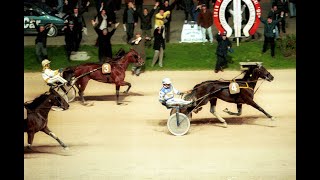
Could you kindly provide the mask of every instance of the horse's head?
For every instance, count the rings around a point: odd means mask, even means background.
[[[138,52],[131,48],[127,55],[128,55],[129,59],[129,62],[135,63],[139,66],[145,65],[144,64],[145,62],[141,57]]]
[[[58,92],[53,89],[50,89],[50,93],[48,97],[49,98],[49,103],[53,106],[57,106],[63,109],[63,110],[67,110],[69,108],[69,104]]]
[[[271,73],[267,71],[265,67],[264,68],[261,64],[257,64],[257,67],[253,69],[253,71],[252,76],[255,77],[264,79],[270,82],[271,81],[275,78],[271,75]]]

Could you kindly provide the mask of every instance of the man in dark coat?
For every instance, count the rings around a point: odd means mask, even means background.
[[[76,47],[75,51],[78,51],[79,49],[82,38],[82,33],[83,29],[85,26],[85,24],[83,16],[82,16],[84,12],[86,12],[89,5],[90,5],[90,1],[88,1],[87,6],[85,8],[79,9],[78,7],[74,7],[73,12],[68,18],[68,21],[73,21],[74,25],[74,29],[76,33]]]
[[[217,35],[216,34],[216,39],[218,43],[218,45],[216,51],[217,59],[215,67],[215,71],[213,72],[218,73],[220,71],[224,72],[223,71],[224,66],[227,64],[227,59],[226,59],[228,51],[232,51],[231,46],[232,48],[232,45],[230,41],[226,36],[226,32],[223,32],[223,33],[221,36],[219,31]]]
[[[35,20],[31,20],[31,21],[35,27],[38,33],[37,32],[37,36],[35,40],[36,49],[36,53],[38,62],[42,62],[43,59],[48,59],[47,50],[47,35],[49,31],[52,26],[52,24],[46,27],[44,25],[40,25],[40,26],[36,24]]]
[[[162,67],[163,67],[163,56],[165,48],[165,41],[163,37],[163,34],[164,28],[162,25],[161,27],[157,27],[154,31],[154,42],[153,49],[155,50],[151,66],[152,68],[159,59],[159,66]]]
[[[279,21],[281,21],[283,17],[284,12],[281,12],[280,17],[279,19],[275,20],[272,19],[272,16],[268,16],[267,20],[266,20],[261,17],[259,17],[261,21],[264,25],[264,42],[263,46],[262,53],[265,53],[267,49],[268,44],[270,43],[271,47],[271,55],[273,59],[275,56],[275,43],[276,27]]]
[[[99,25],[98,27],[93,19],[92,22],[92,24],[98,36],[98,51],[99,63],[101,63],[101,64],[105,62],[109,59],[112,59],[112,49],[111,38],[113,35],[119,24],[120,23],[116,23],[113,29],[109,32],[107,28],[102,29],[104,30],[99,29]]]
[[[74,25],[73,21],[69,21],[65,27],[63,29],[65,37],[65,48],[68,61],[70,61],[70,58],[71,52],[74,52],[76,48],[76,37],[77,35],[74,29]]]
[[[124,10],[123,17],[123,23],[127,36],[126,40],[129,45],[130,43],[130,41],[133,37],[134,33],[134,29],[138,22],[138,15],[136,11],[136,9],[132,1],[129,1],[127,6]]]
[[[152,16],[153,16],[155,11],[158,7],[159,6],[159,2],[156,2],[155,5],[151,11],[149,12],[147,8],[144,8],[143,13],[138,13],[138,17],[139,16],[141,21],[140,22],[141,24],[140,29],[142,30],[142,34],[141,35],[147,39],[145,40],[147,40],[145,45],[149,47],[150,46],[151,46],[150,42],[152,35],[151,36],[152,22]]]

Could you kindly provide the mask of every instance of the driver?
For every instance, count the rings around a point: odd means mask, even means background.
[[[187,92],[180,92],[179,90],[175,89],[171,82],[170,78],[164,78],[162,81],[163,86],[160,90],[159,95],[159,100],[162,105],[169,107],[177,104],[182,105],[190,105],[194,102],[190,101],[187,101],[180,98],[174,98],[174,94],[181,95],[182,95]]]
[[[67,83],[67,79],[66,81],[62,76],[61,78],[61,69],[57,70],[51,70],[50,67],[50,63],[52,62],[47,59],[44,59],[42,62],[43,69],[42,74],[42,76],[45,82],[48,84],[62,83],[63,84]]]

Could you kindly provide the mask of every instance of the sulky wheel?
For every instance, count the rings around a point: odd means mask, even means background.
[[[184,114],[180,113],[174,113],[168,118],[167,123],[167,127],[170,132],[171,133],[176,136],[181,136],[187,133],[190,127],[190,121],[188,117]]]

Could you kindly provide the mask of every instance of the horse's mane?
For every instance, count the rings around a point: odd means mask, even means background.
[[[49,92],[45,92],[45,93],[40,95],[30,102],[29,100],[29,102],[25,102],[24,105],[27,109],[31,109],[32,110],[37,108],[41,103],[45,101],[50,94],[47,93]]]

